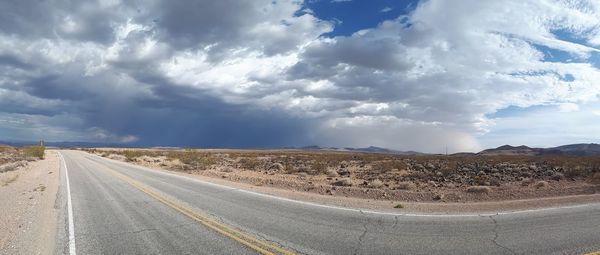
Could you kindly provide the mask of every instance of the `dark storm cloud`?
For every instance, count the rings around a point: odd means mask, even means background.
[[[0,66],[9,67],[15,68],[28,70],[33,68],[34,66],[30,64],[29,64],[15,56],[9,55],[0,55]]]
[[[23,0],[8,0],[0,2],[0,10],[2,10],[2,15],[0,15],[0,31],[29,39],[48,38],[50,39],[58,37],[86,41],[90,41],[104,43],[110,43],[114,38],[113,28],[114,24],[126,21],[127,17],[121,15],[125,14],[130,15],[135,10],[126,6],[114,6],[102,5],[100,1],[71,1],[67,0],[53,1]]]

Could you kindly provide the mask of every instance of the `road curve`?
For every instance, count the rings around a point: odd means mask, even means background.
[[[600,204],[566,208],[489,216],[409,216],[373,213],[355,210],[346,210],[295,202],[198,181],[193,179],[106,159],[79,151],[61,151],[65,164],[61,169],[63,178],[68,170],[76,253],[83,254],[314,254],[583,254],[600,250]],[[63,233],[69,233],[67,209],[61,218],[65,224]],[[57,253],[69,254],[68,242],[62,239],[63,249],[58,249]],[[66,200],[64,186],[60,200]]]

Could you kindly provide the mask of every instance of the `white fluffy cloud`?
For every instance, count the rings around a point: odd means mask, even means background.
[[[501,126],[520,125],[518,120],[509,122],[496,120],[489,115],[508,106],[526,107],[557,104],[556,118],[577,110],[579,104],[596,101],[600,92],[600,72],[590,59],[597,57],[600,40],[600,4],[595,1],[453,1],[435,0],[423,1],[410,13],[349,36],[323,37],[332,30],[335,22],[320,20],[299,1],[233,1],[147,1],[142,5],[117,1],[83,1],[74,6],[51,1],[42,5],[30,5],[25,1],[1,3],[0,34],[0,121],[0,139],[21,139],[50,137],[55,140],[87,140],[157,144],[264,146],[318,144],[337,146],[380,146],[440,153],[447,145],[451,151],[479,149],[492,144],[485,136]],[[548,51],[564,53],[569,59],[551,60]]]

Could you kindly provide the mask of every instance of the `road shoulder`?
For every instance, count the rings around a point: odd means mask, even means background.
[[[16,179],[0,188],[0,198],[3,202],[0,206],[0,229],[0,253],[5,254],[52,254],[55,248],[57,221],[59,210],[56,206],[56,202],[60,181],[60,161],[56,151],[47,151],[44,160],[31,162],[26,166],[14,171],[3,173],[1,175],[10,175]]]

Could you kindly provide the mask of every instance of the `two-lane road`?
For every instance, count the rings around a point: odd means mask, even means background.
[[[78,151],[61,151],[66,166],[62,170],[69,178],[75,251],[80,254],[290,254],[542,254],[580,254],[600,250],[600,205],[595,205],[490,216],[409,216],[348,210],[291,201],[203,182],[189,178],[106,159]],[[65,208],[65,233],[69,233],[67,210]],[[69,253],[68,241],[62,241],[67,244],[60,252]],[[63,201],[69,197],[63,194]]]

